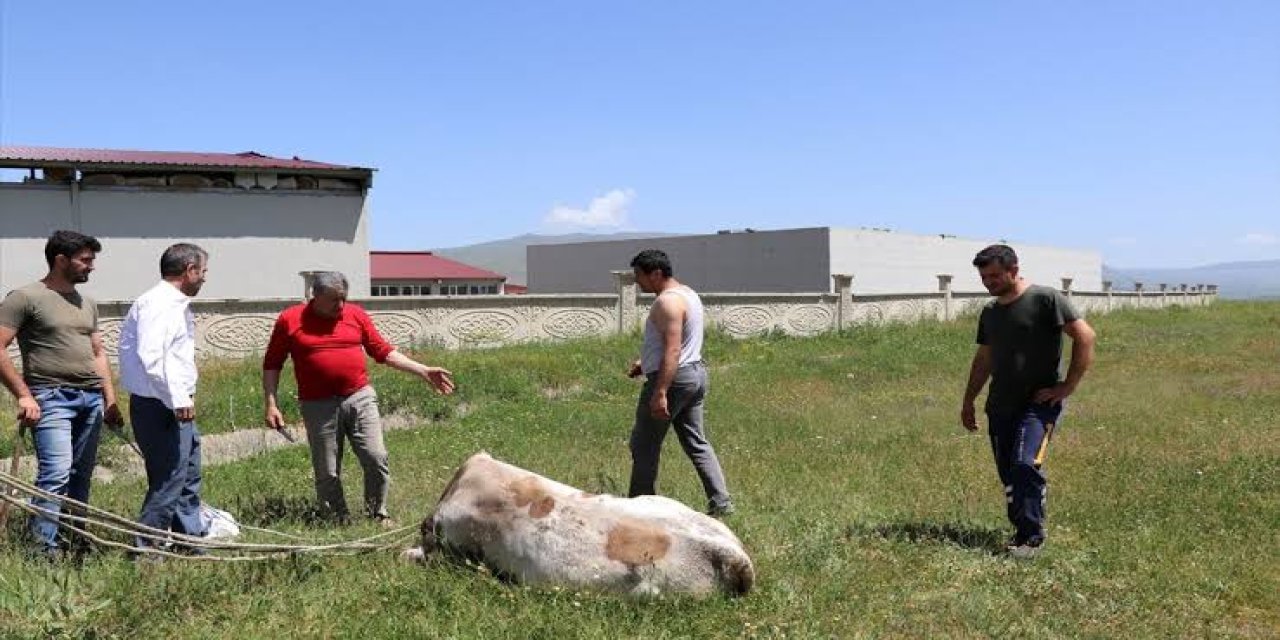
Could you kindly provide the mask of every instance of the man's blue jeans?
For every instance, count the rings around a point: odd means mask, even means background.
[[[101,390],[64,387],[41,387],[31,391],[41,410],[41,417],[32,430],[38,468],[34,485],[42,490],[82,502],[89,500],[91,478],[95,467],[104,409]],[[59,517],[53,515],[31,517],[30,530],[37,543],[47,552],[58,547]],[[57,513],[64,511],[59,501],[33,497],[31,505]]]

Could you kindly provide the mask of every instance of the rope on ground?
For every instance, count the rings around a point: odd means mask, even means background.
[[[0,495],[4,502],[0,509],[12,504],[32,515],[58,518],[95,526],[145,540],[179,543],[188,547],[269,554],[281,557],[303,552],[337,553],[341,555],[387,549],[403,543],[415,527],[411,525],[355,540],[321,544],[266,544],[219,541],[153,528],[89,504],[42,490],[9,474],[0,471],[0,485],[4,490]],[[208,557],[171,554],[155,548],[139,547],[106,540],[79,528],[78,532],[105,546],[117,547],[140,553],[158,553],[184,559]],[[43,498],[73,508],[65,511],[54,511],[28,503],[10,494],[9,489],[17,494]],[[305,541],[302,537],[254,527],[248,528]],[[213,556],[224,560],[230,556]]]

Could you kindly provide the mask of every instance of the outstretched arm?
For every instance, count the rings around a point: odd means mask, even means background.
[[[451,372],[443,368],[424,365],[405,355],[397,349],[390,352],[383,363],[397,370],[406,372],[421,378],[441,393],[447,395],[452,393],[456,388]]]

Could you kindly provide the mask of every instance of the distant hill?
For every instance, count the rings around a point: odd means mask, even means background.
[[[591,234],[583,233],[556,235],[546,235],[526,234],[506,239],[457,247],[433,249],[434,253],[472,265],[507,275],[510,283],[527,284],[526,247],[530,245],[561,244],[580,242],[603,241],[672,236],[677,234],[664,233],[628,232],[609,234]]]
[[[1112,280],[1116,289],[1131,289],[1135,281],[1142,282],[1148,290],[1154,289],[1160,282],[1175,285],[1215,284],[1219,286],[1219,294],[1222,298],[1241,299],[1264,298],[1280,298],[1280,260],[1220,263],[1190,268],[1148,268],[1116,269],[1103,265],[1103,278]]]

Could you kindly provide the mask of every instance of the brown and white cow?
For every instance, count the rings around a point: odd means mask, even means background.
[[[453,476],[433,512],[422,524],[422,546],[404,551],[405,559],[421,560],[434,551],[443,551],[482,561],[495,572],[525,584],[552,585],[642,595],[669,593],[707,594],[719,590],[736,595],[748,593],[754,581],[754,565],[736,536],[722,523],[673,500],[658,496],[628,498],[590,494],[497,460],[482,452],[471,456]]]

